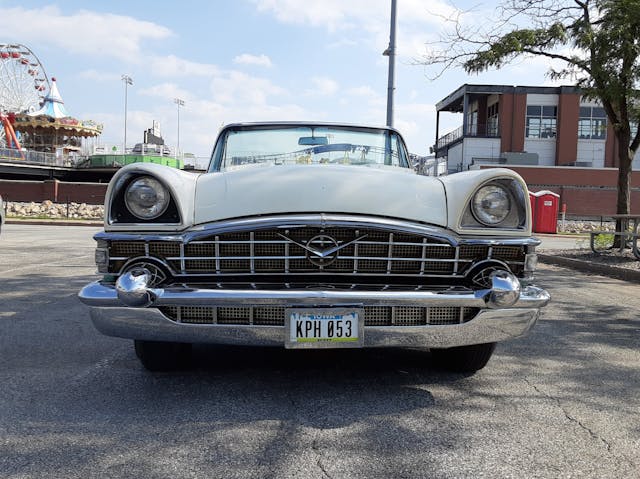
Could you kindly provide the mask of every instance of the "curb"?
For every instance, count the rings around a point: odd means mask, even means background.
[[[67,226],[80,226],[101,227],[104,223],[101,221],[78,221],[56,220],[28,220],[6,219],[5,224],[35,225]]]
[[[557,234],[537,233],[533,233],[532,236],[539,238],[565,238],[572,239],[587,238],[589,237],[588,232],[580,232],[582,233],[568,234],[559,233]]]
[[[600,275],[618,279],[626,281],[640,283],[640,271],[630,270],[613,266],[590,262],[559,256],[544,254],[538,254],[538,259],[543,263],[566,267],[582,272]]]

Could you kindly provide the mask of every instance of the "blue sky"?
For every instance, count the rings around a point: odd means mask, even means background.
[[[97,2],[75,1],[52,2],[24,0],[18,4],[0,0],[0,43],[21,43],[30,47],[42,61],[49,77],[55,77],[66,107],[72,116],[105,124],[100,143],[122,145],[124,133],[124,86],[120,75],[129,74],[135,82],[128,90],[128,145],[142,141],[142,132],[158,120],[166,143],[175,147],[177,136],[177,106],[172,100],[177,97],[186,101],[180,112],[180,145],[182,150],[207,158],[220,126],[230,122],[273,120],[317,120],[380,125],[385,124],[388,62],[382,54],[389,42],[390,0],[261,0],[154,2],[144,0]],[[435,138],[435,104],[464,83],[537,85],[550,84],[545,75],[548,66],[541,61],[527,61],[499,71],[470,76],[457,68],[430,82],[424,67],[414,64],[442,29],[442,16],[473,7],[466,21],[479,24],[495,17],[496,2],[449,2],[442,0],[398,0],[396,86],[394,122],[414,153],[426,155]],[[461,117],[445,116],[441,118],[441,135],[461,125]]]

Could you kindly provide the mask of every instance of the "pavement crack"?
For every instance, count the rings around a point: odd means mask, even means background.
[[[529,381],[525,376],[524,380],[532,389],[542,396],[555,402],[558,406],[567,420],[576,425],[589,434],[594,439],[600,442],[605,446],[606,449],[610,454],[612,447],[611,443],[583,423],[578,419],[574,417],[568,412],[559,399],[548,394],[541,389],[536,385]]]
[[[316,433],[316,435],[312,442],[312,449],[318,457],[316,463],[317,467],[321,470],[324,477],[331,479],[332,477],[326,469],[322,461],[323,457],[322,453],[319,447],[317,437],[321,430]]]

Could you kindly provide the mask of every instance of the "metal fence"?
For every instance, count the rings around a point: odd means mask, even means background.
[[[447,163],[447,158],[418,157],[414,157],[412,158],[413,167],[418,174],[428,176],[439,176],[448,174]]]
[[[75,156],[64,158],[58,156],[54,153],[49,153],[33,151],[20,151],[15,149],[5,148],[0,148],[0,160],[5,161],[14,162],[18,164],[27,162],[41,165],[67,167],[73,167],[85,157]]]

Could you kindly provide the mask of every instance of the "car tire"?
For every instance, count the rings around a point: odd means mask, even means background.
[[[492,355],[495,349],[496,343],[481,344],[441,349],[432,349],[431,351],[434,359],[437,365],[445,369],[456,372],[460,372],[473,373],[485,367]]]
[[[140,340],[134,340],[134,346],[136,355],[144,367],[148,370],[154,372],[169,371],[179,369],[186,366],[189,361],[191,353],[191,344],[186,343],[164,342]]]

